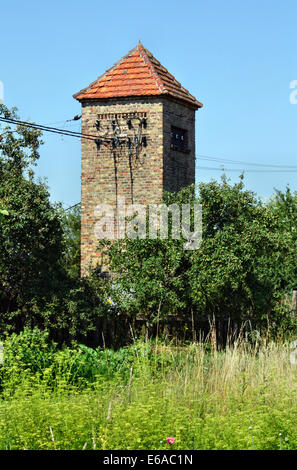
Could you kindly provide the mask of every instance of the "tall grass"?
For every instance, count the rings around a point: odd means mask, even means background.
[[[277,343],[251,345],[242,339],[229,346],[223,351],[208,352],[202,343],[179,348],[173,346],[155,343],[138,343],[118,353],[103,351],[97,366],[95,361],[91,380],[78,380],[79,372],[76,366],[76,380],[67,372],[66,362],[62,367],[62,355],[74,357],[80,352],[59,352],[60,372],[48,366],[41,372],[32,372],[32,364],[3,377],[2,400],[0,404],[0,449],[164,449],[169,448],[186,449],[297,449],[297,368],[290,363],[288,345]],[[171,447],[165,442],[168,435],[176,438],[175,444]],[[115,360],[115,354],[120,354],[122,364]]]

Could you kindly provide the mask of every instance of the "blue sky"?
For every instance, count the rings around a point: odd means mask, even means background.
[[[1,3],[1,45],[0,80],[4,85],[4,101],[7,106],[17,106],[22,119],[79,130],[79,123],[64,123],[80,112],[80,105],[72,98],[73,94],[94,80],[136,45],[139,39],[172,74],[198,99],[205,104],[198,112],[196,121],[197,165],[219,167],[221,163],[199,159],[199,155],[275,165],[297,165],[297,105],[290,104],[290,82],[297,79],[297,5],[296,0],[246,0],[242,2],[235,0],[151,0],[147,1],[125,0],[79,2],[74,0],[44,2],[28,0]],[[80,139],[45,134],[37,174],[47,178],[53,201],[62,201],[66,207],[80,201]],[[260,196],[269,197],[275,188],[284,189],[288,183],[292,189],[297,189],[296,172],[247,172],[245,178],[246,187],[256,192]],[[222,172],[197,168],[196,183],[219,177]],[[262,169],[258,167],[225,164],[226,168]],[[238,179],[239,172],[226,172],[233,182]]]

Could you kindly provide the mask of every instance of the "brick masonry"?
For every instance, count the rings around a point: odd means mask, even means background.
[[[116,213],[116,201],[118,196],[125,196],[127,204],[135,203],[148,204],[161,202],[163,191],[176,191],[195,182],[195,107],[167,96],[152,97],[134,98],[136,97],[82,100],[82,133],[97,135],[102,135],[111,122],[112,116],[117,115],[118,122],[125,133],[129,134],[133,133],[133,129],[129,130],[127,124],[127,114],[137,112],[146,117],[147,126],[142,131],[142,135],[147,138],[147,146],[142,148],[137,158],[129,156],[130,152],[127,146],[115,149],[110,145],[100,145],[99,149],[95,141],[82,139],[81,205],[82,216],[81,249],[81,275],[86,275],[90,266],[101,265],[103,260],[97,248],[98,242],[94,232],[95,224],[98,219],[95,215],[95,209],[98,204],[105,203],[111,205]],[[171,148],[171,125],[187,131],[187,151],[176,150]],[[96,129],[96,120],[100,120],[100,130]],[[132,120],[135,131],[137,126],[137,121]]]

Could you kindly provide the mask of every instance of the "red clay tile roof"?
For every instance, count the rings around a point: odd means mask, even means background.
[[[191,104],[196,108],[204,106],[182,86],[160,63],[146,48],[140,43],[112,67],[87,87],[74,95],[74,98],[80,101],[86,99],[101,99],[117,97],[141,96],[164,95],[168,95]]]

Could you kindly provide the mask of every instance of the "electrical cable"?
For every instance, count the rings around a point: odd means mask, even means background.
[[[65,209],[64,208],[64,212],[68,211],[77,206],[81,204],[80,202],[78,203],[77,203]]]
[[[68,135],[72,137],[83,138],[91,140],[97,140],[99,137],[91,134],[84,134],[80,132],[73,131],[64,129],[60,129],[53,127],[46,126],[38,124],[26,122],[27,121],[22,121],[10,118],[6,118],[0,117],[0,121],[11,124],[15,125],[19,125],[36,129],[47,132],[50,132],[63,135]]]
[[[240,164],[256,166],[265,167],[282,168],[286,168],[291,169],[289,168],[297,169],[297,165],[284,165],[270,164],[258,163],[242,161],[237,160],[225,159],[218,157],[205,156],[205,155],[198,154],[197,156],[202,160],[203,160],[226,163],[235,164]]]
[[[297,168],[285,169],[272,170],[268,169],[264,170],[252,169],[245,169],[227,168],[221,167],[223,168],[215,167],[210,167],[198,166],[195,168],[205,170],[209,170],[229,172],[240,172],[244,173],[248,172],[261,173],[278,173],[285,172],[283,173],[292,172],[297,172]]]
[[[198,159],[218,163],[241,164],[250,166],[267,168],[262,170],[250,169],[236,169],[198,166],[197,168],[203,170],[221,171],[250,172],[268,173],[275,172],[297,172],[297,165],[283,165],[259,163],[228,159],[198,154]],[[37,124],[6,117],[0,117],[0,122],[4,122],[10,124],[19,125],[57,134],[97,141],[101,137],[92,134],[88,134],[75,131]],[[105,140],[111,141],[114,139],[104,136]],[[73,121],[78,119],[68,120]],[[269,168],[276,168],[272,169]]]

